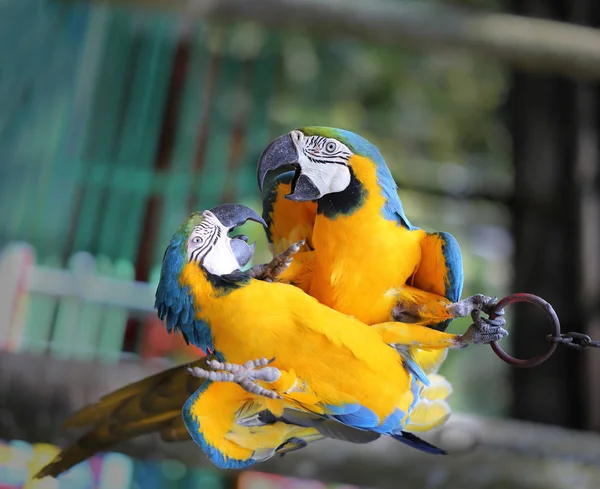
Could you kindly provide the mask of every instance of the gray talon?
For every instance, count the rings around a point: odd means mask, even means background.
[[[480,317],[479,320],[486,323],[488,326],[502,327],[506,324],[506,320],[504,317],[500,317],[493,319],[482,317]]]
[[[464,334],[460,337],[459,346],[462,347],[472,344],[487,344],[505,338],[509,334],[503,327],[506,323],[504,316],[504,309],[496,311],[494,309],[499,300],[494,297],[490,297],[480,294],[476,294],[472,296],[457,302],[447,307],[454,317],[464,317],[471,316],[473,323]],[[493,319],[482,317],[481,314],[490,315],[493,311],[496,317]]]
[[[475,325],[482,329],[483,329],[487,326],[496,327],[503,327],[506,323],[506,319],[502,316],[497,317],[493,319],[480,316],[482,311],[476,309],[471,312],[471,317]]]
[[[506,320],[502,316],[492,319],[481,317],[481,310],[476,309],[471,312],[473,322],[468,329],[460,338],[460,346],[463,347],[472,344],[488,344],[495,341],[498,341],[508,336],[508,332],[502,327],[506,324]]]
[[[293,244],[283,252],[275,256],[269,263],[265,264],[257,265],[248,270],[249,275],[256,279],[271,282],[284,272],[290,265],[292,261],[292,255],[298,252],[305,241],[302,240]]]
[[[488,344],[502,339],[508,336],[508,332],[504,329],[500,327],[491,327],[486,330],[481,330],[473,323],[464,334],[460,338],[460,346],[463,347],[472,344]]]
[[[193,376],[217,382],[235,382],[248,392],[273,399],[279,399],[280,397],[276,392],[262,387],[255,382],[260,381],[271,383],[277,381],[281,375],[281,371],[275,367],[266,367],[273,359],[260,358],[255,360],[249,360],[242,365],[225,362],[220,362],[216,360],[208,360],[207,364],[212,370],[208,370],[198,367],[188,367],[188,370]]]
[[[493,310],[498,301],[498,299],[494,297],[490,297],[480,294],[476,294],[452,304],[448,308],[454,317],[465,317],[472,313],[475,310],[479,310],[489,315]],[[498,311],[497,315],[501,315]]]

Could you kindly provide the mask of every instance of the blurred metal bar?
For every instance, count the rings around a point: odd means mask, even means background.
[[[461,8],[421,2],[393,2],[378,0],[366,2],[355,0],[166,0],[97,0],[111,3],[169,10],[184,14],[188,20],[195,18],[221,22],[248,21],[283,30],[293,28],[328,37],[347,37],[389,46],[404,46],[408,44],[427,49],[459,49],[498,59],[530,72],[540,72],[561,74],[573,78],[600,78],[600,31],[561,22],[526,18],[514,15],[478,12]]]
[[[533,76],[520,73],[514,75],[509,104],[515,175],[515,195],[512,208],[515,239],[515,277],[512,290],[524,290],[542,296],[554,305],[564,332],[577,331],[592,335],[598,335],[598,300],[600,289],[598,270],[598,224],[600,208],[599,158],[600,138],[600,92],[597,85],[577,83],[553,76]],[[512,371],[512,415],[518,418],[563,425],[573,428],[599,428],[600,392],[598,385],[598,351],[578,352],[560,348],[547,363],[534,369]],[[545,0],[532,2],[512,1],[514,11],[522,15],[543,16],[600,26],[600,10],[598,0]],[[537,354],[543,347],[543,336],[549,332],[534,327],[538,312],[526,307],[516,311],[513,331],[511,335],[517,356],[524,357]]]
[[[324,481],[352,483],[363,487],[473,489],[495,489],[499,487],[561,489],[568,487],[580,489],[597,489],[600,485],[600,435],[533,423],[483,418],[455,413],[445,426],[422,437],[449,450],[449,456],[432,456],[407,447],[389,438],[365,446],[335,441],[318,442],[300,451],[254,466],[258,470],[319,479]],[[105,365],[33,355],[8,353],[0,356],[0,438],[23,439],[32,442],[51,442],[64,446],[76,436],[75,432],[65,431],[60,424],[69,414],[112,390],[166,368],[164,363],[142,364],[138,362],[123,362],[118,365]],[[192,466],[211,465],[200,449],[191,443],[164,443],[156,435],[139,438],[115,448],[135,457],[174,458]]]
[[[83,298],[87,301],[100,303],[120,307],[137,312],[154,313],[154,288],[145,282],[122,280],[94,275],[79,276],[65,270],[42,266],[36,266],[30,271],[27,288],[29,292],[42,294],[54,297],[65,297],[70,296]]]

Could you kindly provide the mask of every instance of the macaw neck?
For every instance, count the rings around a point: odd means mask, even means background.
[[[191,297],[198,310],[202,310],[204,302],[216,297],[221,298],[228,295],[232,292],[239,289],[250,282],[251,278],[247,272],[238,271],[225,275],[215,275],[194,263],[188,263],[184,267],[179,280],[180,285],[186,288],[187,292]]]
[[[329,219],[334,219],[339,216],[349,216],[355,214],[360,210],[367,206],[374,210],[378,207],[381,211],[385,203],[385,199],[377,181],[376,168],[376,164],[369,159],[355,155],[350,158],[349,167],[351,177],[349,186],[344,190],[340,192],[329,194],[318,200],[318,204],[317,213]]]
[[[247,284],[251,279],[249,273],[239,270],[237,270],[229,274],[223,275],[215,275],[210,273],[204,269],[202,269],[206,278],[207,282],[211,284],[215,292],[221,296],[229,293]]]
[[[174,271],[164,270],[157,289],[155,306],[161,319],[165,321],[169,332],[180,332],[186,341],[205,350],[213,347],[212,334],[209,323],[200,318],[198,312],[202,309],[202,299],[217,296],[224,296],[237,289],[250,280],[249,276],[246,272],[237,271],[231,274],[220,276],[213,275],[195,263],[189,262],[184,265],[180,273]]]
[[[318,200],[317,209],[317,213],[321,214],[330,219],[334,219],[338,216],[343,215],[351,215],[362,206],[368,193],[362,183],[356,177],[351,167],[349,167],[351,176],[350,183],[343,191],[334,193],[328,194]]]
[[[311,243],[315,250],[315,262],[309,293],[323,303],[370,324],[387,320],[392,306],[392,296],[386,296],[385,292],[401,285],[415,272],[420,260],[419,233],[408,229],[397,220],[387,219],[384,209],[388,202],[377,180],[376,164],[365,158],[351,157],[355,180],[360,182],[364,190],[363,202],[349,214],[338,214],[331,219],[323,212],[316,216]]]
[[[386,199],[378,185],[374,167],[370,173],[367,164],[360,166],[355,164],[350,187],[342,192],[330,195],[318,201],[318,210],[313,230],[313,244],[319,256],[325,247],[332,250],[338,247],[337,242],[352,243],[361,243],[361,248],[372,248],[374,252],[380,245],[380,241],[393,239],[401,234],[399,223],[385,218],[383,210],[386,203]],[[335,261],[345,260],[346,255],[340,252]]]

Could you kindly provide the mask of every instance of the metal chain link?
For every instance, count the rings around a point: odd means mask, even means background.
[[[569,348],[576,350],[584,350],[590,348],[600,348],[600,341],[595,341],[591,339],[591,337],[585,334],[576,332],[570,332],[568,333],[564,333],[559,336],[547,335],[546,340],[552,343],[559,343],[564,345]]]
[[[560,343],[571,349],[579,351],[591,348],[596,348],[600,349],[600,341],[594,341],[588,335],[577,332],[561,333],[559,319],[551,305],[543,299],[537,296],[526,293],[516,293],[508,296],[497,302],[489,316],[491,320],[498,316],[498,311],[502,310],[509,305],[518,302],[526,302],[534,304],[543,309],[549,319],[552,333],[546,336],[547,345],[547,349],[544,353],[532,358],[522,359],[513,357],[504,351],[497,341],[490,344],[496,355],[505,362],[519,368],[528,368],[538,366],[547,360],[554,352]]]

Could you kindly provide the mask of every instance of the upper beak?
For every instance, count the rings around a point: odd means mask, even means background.
[[[263,152],[259,160],[257,171],[258,185],[261,193],[263,189],[266,176],[268,172],[283,166],[298,164],[299,160],[298,154],[292,138],[290,134],[285,134],[272,141]]]
[[[223,204],[210,209],[210,210],[221,223],[230,230],[234,228],[242,225],[249,219],[262,224],[266,228],[268,227],[263,218],[253,210],[245,206],[237,204]]]

